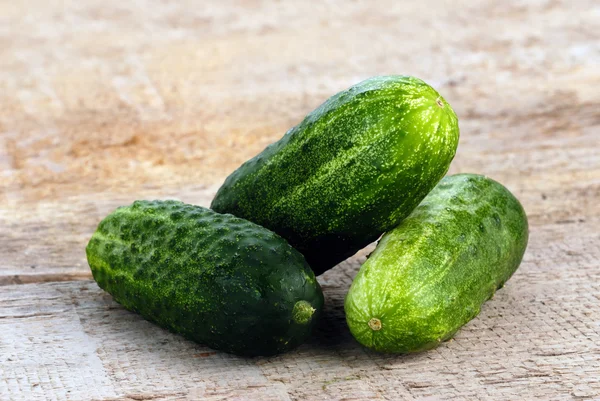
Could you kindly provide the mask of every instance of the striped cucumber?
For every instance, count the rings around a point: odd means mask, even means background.
[[[316,274],[324,272],[378,238],[382,233],[394,227],[413,210],[446,173],[457,148],[459,133],[457,117],[447,102],[435,90],[420,79],[406,76],[385,76],[368,79],[330,98],[278,141],[244,164],[228,177],[213,200],[211,208],[220,213],[230,213],[257,223],[278,233],[303,254]]]

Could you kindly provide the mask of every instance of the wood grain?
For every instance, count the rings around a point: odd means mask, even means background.
[[[532,0],[520,2],[469,1],[371,2],[165,1],[35,0],[0,2],[0,400],[133,400],[208,399],[313,400],[334,399],[600,399],[600,96],[600,9],[595,1]],[[216,352],[168,333],[121,309],[92,282],[83,249],[100,219],[117,206],[142,198],[173,198],[207,206],[220,183],[237,166],[276,139],[329,96],[371,75],[399,73],[419,76],[437,88],[452,105],[460,118],[461,142],[450,172],[485,173],[508,186],[520,198],[530,218],[531,242],[522,265],[516,275],[452,341],[431,352],[407,356],[376,355],[361,349],[348,333],[343,316],[342,300],[367,250],[320,277],[328,300],[326,315],[312,341],[291,353],[274,358],[246,360]]]

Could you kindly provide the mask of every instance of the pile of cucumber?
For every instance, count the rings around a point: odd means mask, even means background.
[[[352,335],[365,346],[378,351],[404,353],[431,349],[451,336],[479,313],[481,305],[510,278],[521,262],[528,240],[527,217],[518,200],[502,185],[484,176],[471,174],[446,175],[459,141],[458,119],[449,104],[434,89],[418,78],[403,76],[373,77],[333,96],[264,151],[242,165],[227,178],[208,209],[175,201],[138,201],[114,211],[101,222],[85,250],[95,281],[120,304],[165,328],[213,348],[240,355],[272,355],[290,350],[305,341],[321,315],[324,297],[316,277],[384,235],[357,274],[345,300],[346,319]]]

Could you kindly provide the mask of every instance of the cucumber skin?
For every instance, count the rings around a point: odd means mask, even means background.
[[[528,239],[527,217],[519,201],[501,184],[483,176],[470,174],[460,174],[445,177],[402,224],[384,235],[355,278],[345,300],[346,319],[351,332],[360,343],[377,351],[399,353],[427,350],[452,337],[456,331],[479,313],[481,305],[491,297],[509,279],[519,266],[526,248]],[[368,322],[373,318],[380,319],[381,330],[372,330]]]
[[[223,351],[247,356],[276,354],[294,348],[308,337],[321,312],[324,297],[314,275],[301,254],[296,251],[281,237],[257,225],[230,215],[222,215],[207,209],[174,201],[136,201],[130,206],[118,208],[101,222],[86,248],[88,261],[96,283],[127,309],[139,313],[145,318],[187,338]]]
[[[245,163],[227,178],[212,203],[211,208],[217,212],[234,214],[270,229],[285,238],[304,255],[316,275],[321,274],[377,239],[382,233],[394,227],[409,214],[446,173],[455,154],[459,137],[458,119],[448,103],[432,88],[420,79],[406,76],[385,76],[368,79],[332,97],[260,154]]]

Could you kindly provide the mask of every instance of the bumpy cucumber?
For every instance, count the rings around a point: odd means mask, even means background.
[[[355,253],[403,220],[421,201],[446,173],[457,148],[459,133],[457,118],[450,106],[434,89],[421,80],[406,76],[385,76],[368,79],[330,98],[278,141],[244,164],[228,177],[218,192],[210,207],[218,212],[233,214],[269,228],[285,238],[304,255],[316,274],[320,274]]]
[[[412,213],[396,228],[384,235],[374,251],[363,265],[353,282],[345,301],[346,319],[352,334],[362,344],[377,351],[405,353],[429,349],[452,337],[455,332],[479,313],[481,305],[493,295],[511,276],[519,266],[528,242],[528,225],[525,213],[520,203],[507,189],[497,182],[483,176],[468,174],[460,174],[444,178]]]
[[[323,297],[320,287],[302,255],[276,234],[255,224],[233,216],[219,214],[207,209],[174,201],[136,201],[133,205],[119,208],[103,220],[89,242],[86,251],[94,279],[122,305],[165,328],[213,348],[241,355],[270,355],[288,350],[302,343],[309,335],[322,309]]]

